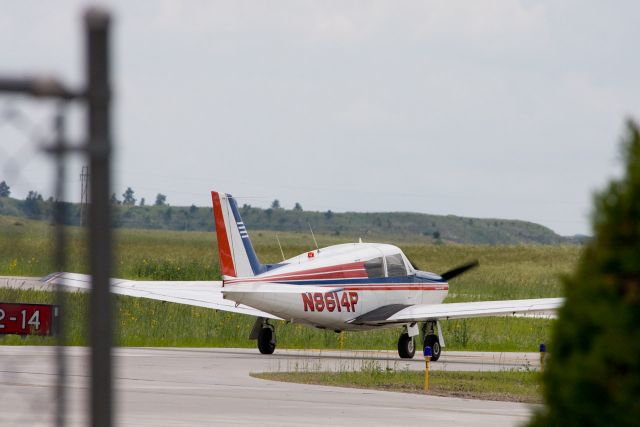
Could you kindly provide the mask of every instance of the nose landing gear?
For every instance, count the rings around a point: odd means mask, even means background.
[[[411,337],[405,332],[400,335],[398,342],[398,353],[401,358],[405,359],[409,359],[414,357],[415,351],[415,341],[414,337]]]
[[[405,324],[403,332],[400,336],[398,342],[398,353],[401,358],[405,359],[409,359],[414,357],[415,351],[415,336],[419,335],[419,329],[416,322],[409,324]]]

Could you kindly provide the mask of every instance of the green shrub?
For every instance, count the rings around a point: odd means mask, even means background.
[[[548,367],[544,375],[546,408],[539,412],[532,421],[533,426],[639,425],[640,421],[640,157],[640,134],[636,125],[629,122],[629,134],[623,146],[626,169],[624,178],[612,182],[606,190],[596,196],[593,220],[595,236],[583,254],[574,275],[564,280],[566,303],[559,313],[559,319],[554,330]]]

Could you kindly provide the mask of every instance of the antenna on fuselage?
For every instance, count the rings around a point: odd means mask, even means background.
[[[278,243],[282,256],[284,262],[286,260],[281,244],[279,240],[278,234],[276,232],[276,239]]]
[[[312,235],[313,240],[315,245],[318,252],[320,251],[314,234],[311,226],[309,222],[308,224],[309,228]]]

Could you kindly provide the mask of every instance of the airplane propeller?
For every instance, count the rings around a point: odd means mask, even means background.
[[[440,275],[446,282],[470,270],[479,266],[478,260],[474,260],[450,270]]]

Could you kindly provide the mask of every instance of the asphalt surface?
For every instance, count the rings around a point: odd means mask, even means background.
[[[410,362],[401,362],[393,352],[367,351],[277,351],[273,356],[263,356],[253,349],[118,348],[114,350],[116,404],[115,417],[117,425],[153,426],[214,425],[263,425],[286,426],[315,425],[426,425],[487,426],[520,425],[527,420],[535,405],[408,394],[402,393],[273,382],[252,378],[250,372],[288,371],[293,370],[356,369],[363,363],[376,363],[383,367],[423,369],[424,361],[417,357]],[[0,425],[52,425],[54,420],[56,369],[53,347],[1,346],[0,351]],[[67,421],[69,425],[86,425],[88,421],[87,406],[89,401],[88,348],[66,348],[68,370],[67,383]],[[518,367],[535,367],[536,354],[444,352],[441,361],[432,364],[433,369],[462,370],[497,370]]]

